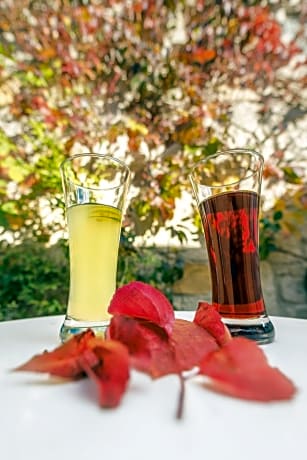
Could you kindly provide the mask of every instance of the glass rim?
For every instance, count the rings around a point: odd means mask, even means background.
[[[83,189],[96,191],[101,190],[115,190],[125,185],[126,184],[131,174],[131,171],[127,164],[123,161],[114,156],[107,154],[102,154],[94,152],[89,152],[85,153],[75,154],[64,159],[60,164],[59,168],[62,176],[64,180],[78,187]],[[71,180],[70,178],[66,177],[65,170],[65,166],[68,164],[72,164],[74,159],[81,158],[83,157],[85,158],[88,157],[94,157],[109,160],[110,163],[116,164],[121,167],[123,172],[127,175],[120,181],[119,185],[107,187],[91,187],[79,184]]]
[[[242,180],[246,180],[254,176],[257,172],[256,170],[252,172],[248,175],[241,179],[230,182],[226,184],[214,185],[208,185],[204,183],[198,181],[195,177],[195,171],[198,167],[207,163],[211,160],[218,157],[222,155],[230,155],[235,156],[235,154],[240,153],[246,154],[251,157],[255,157],[259,160],[261,164],[262,169],[264,162],[264,158],[261,154],[256,151],[251,149],[239,148],[234,148],[232,149],[227,149],[218,151],[214,154],[208,156],[202,160],[198,161],[193,167],[189,175],[190,179],[196,183],[203,185],[211,189],[219,189],[222,187],[230,187],[240,183]]]

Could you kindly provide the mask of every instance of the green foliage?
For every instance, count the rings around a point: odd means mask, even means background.
[[[0,250],[0,320],[10,320],[14,319],[64,313],[67,299],[68,281],[68,270],[65,246],[61,243],[47,249],[42,243],[27,240],[20,245],[12,246],[2,243]]]
[[[118,266],[118,286],[120,286],[134,280],[139,280],[157,287],[162,290],[171,302],[173,299],[172,285],[183,276],[183,260],[179,253],[176,249],[163,249],[155,247],[138,247],[133,244],[133,239],[131,235],[127,235],[123,232],[120,246]]]
[[[260,259],[263,260],[267,258],[270,253],[277,250],[276,243],[276,238],[279,233],[281,229],[281,225],[280,222],[283,216],[282,211],[276,211],[271,218],[269,217],[264,217],[260,219],[260,236],[259,247]]]
[[[0,320],[9,320],[47,315],[64,314],[66,310],[69,284],[69,264],[67,242],[61,241],[49,248],[44,244],[36,241],[26,240],[21,244],[13,246],[2,243],[0,247]],[[172,284],[182,276],[183,265],[182,260],[176,251],[164,252],[155,248],[137,248],[133,245],[130,237],[123,237],[120,246],[118,268],[118,287],[133,280],[138,280],[149,283],[162,289],[166,296],[172,301]]]

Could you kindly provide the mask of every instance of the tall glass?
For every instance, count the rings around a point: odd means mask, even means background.
[[[88,328],[93,329],[95,333],[103,333],[109,323],[108,307],[116,287],[116,275],[121,225],[130,176],[129,168],[121,161],[111,156],[92,153],[87,153],[69,157],[60,165],[65,201],[69,240],[70,275],[69,298],[66,316],[60,331],[60,337],[63,342],[72,335]]]
[[[210,269],[212,289],[212,301],[223,318],[233,336],[244,336],[263,344],[272,342],[274,338],[274,327],[267,314],[261,286],[259,256],[259,210],[263,163],[263,156],[253,151],[245,149],[229,149],[208,157],[196,164],[190,175],[190,179],[201,217],[207,248]]]

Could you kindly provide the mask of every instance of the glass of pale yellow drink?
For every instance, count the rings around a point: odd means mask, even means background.
[[[121,161],[111,156],[93,153],[86,153],[72,156],[66,159],[60,166],[62,178],[67,220],[69,243],[70,275],[69,296],[66,316],[60,331],[60,339],[65,342],[69,337],[90,327],[95,333],[103,334],[109,323],[108,306],[116,288],[117,263],[122,219],[130,177],[129,168]]]

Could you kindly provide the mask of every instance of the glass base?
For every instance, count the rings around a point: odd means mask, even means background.
[[[109,320],[101,321],[79,321],[72,318],[66,316],[63,324],[61,327],[59,336],[62,342],[65,342],[75,335],[90,329],[98,336],[104,337],[110,322]]]
[[[275,337],[275,330],[273,324],[267,316],[255,319],[251,319],[241,320],[237,319],[223,318],[223,321],[230,331],[231,335],[234,337],[244,337],[255,341],[260,345],[272,343]]]

